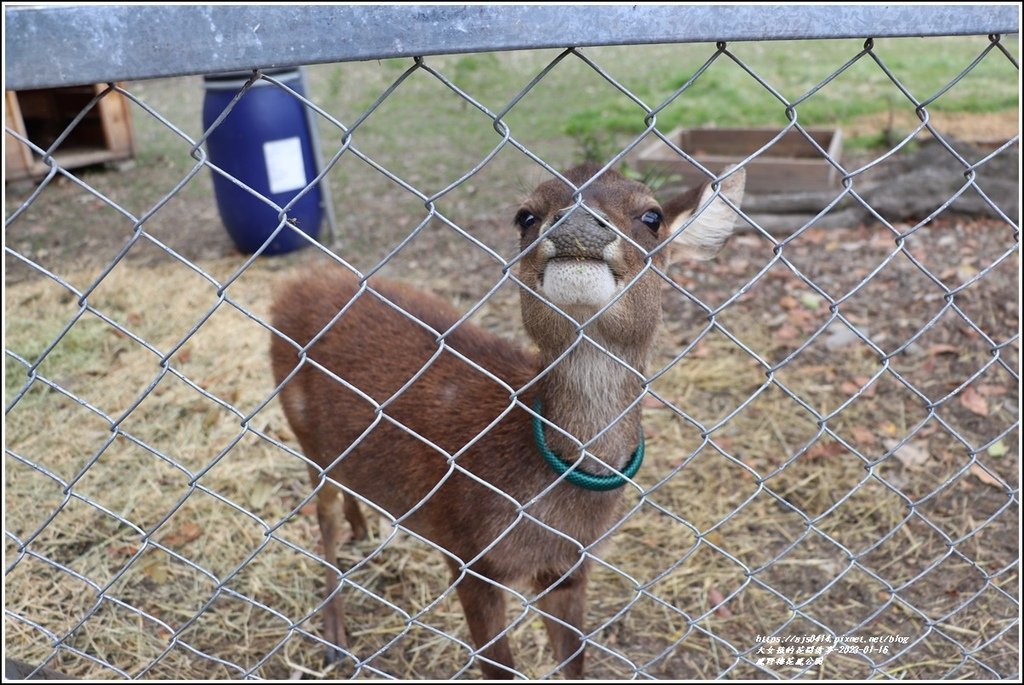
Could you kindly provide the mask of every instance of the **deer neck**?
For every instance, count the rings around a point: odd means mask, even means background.
[[[585,444],[586,453],[619,470],[629,461],[641,438],[640,409],[636,407],[625,411],[643,391],[641,375],[645,374],[646,351],[616,349],[610,345],[604,349],[587,340],[582,340],[548,372],[540,393],[543,417]],[[580,457],[581,449],[576,442],[551,426],[545,428],[548,446],[565,461],[574,462]],[[588,455],[580,467],[596,475],[606,475],[613,472]],[[542,354],[545,369],[560,355]]]

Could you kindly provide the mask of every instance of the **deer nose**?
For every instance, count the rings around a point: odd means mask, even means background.
[[[600,223],[598,219],[584,211],[577,210],[574,215],[569,217],[547,237],[554,248],[554,258],[566,258],[603,260],[605,247],[616,239],[615,233]],[[556,215],[555,222],[564,216],[564,212]]]

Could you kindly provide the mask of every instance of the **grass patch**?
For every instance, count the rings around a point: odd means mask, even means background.
[[[645,129],[646,111],[577,56],[567,55],[535,85],[527,89],[532,80],[562,53],[559,49],[426,57],[423,63],[496,115],[525,90],[526,94],[502,117],[516,141],[557,168],[586,158],[605,160],[618,153]],[[439,189],[454,179],[448,171],[466,172],[491,152],[502,140],[491,119],[424,69],[416,69],[353,131],[352,145],[417,188]],[[910,131],[918,123],[914,108],[871,57],[866,55],[840,76],[796,106],[801,124],[844,127],[846,149],[882,149],[888,140]],[[657,113],[657,128],[665,133],[679,126],[784,126],[788,121],[784,104],[728,56],[721,55],[689,87]],[[580,51],[651,109],[663,105],[717,51],[712,44],[588,47]],[[731,53],[788,101],[796,101],[862,50],[862,40],[741,42],[728,45]],[[873,51],[919,102],[927,99],[951,81],[990,45],[987,36],[879,39]],[[311,66],[308,71],[310,97],[349,128],[414,64],[407,58]],[[963,79],[928,107],[934,121],[974,114],[1017,111],[1019,73],[998,50],[993,50]],[[141,185],[133,197],[121,198],[114,189],[100,188],[117,201],[125,200],[131,210],[142,212],[160,198],[148,188],[158,185],[154,170],[177,181],[195,165],[183,140],[153,118],[134,108]],[[201,135],[202,82],[198,77],[131,83],[128,88],[192,137]],[[337,200],[360,192],[367,167],[347,153],[328,177]],[[322,119],[320,127],[324,156],[329,159],[343,145],[343,132]],[[183,191],[196,199],[210,196],[208,173],[203,173]],[[490,165],[501,168],[507,157],[520,164],[522,156],[508,144]],[[891,118],[901,124],[894,132],[885,128]],[[1017,45],[1006,42],[1007,49],[1017,59]]]
[[[753,72],[789,102],[798,101],[860,51],[860,42],[851,40],[731,44],[729,50],[750,72],[723,54],[658,115],[658,128],[664,131],[680,126],[750,126],[783,125],[788,121],[785,104],[754,79]],[[914,106],[870,55],[865,55],[823,88],[796,105],[797,120],[806,125],[845,125],[857,118],[882,112],[913,111]],[[920,103],[930,98],[964,70],[988,45],[987,37],[877,40],[873,52]],[[930,110],[942,112],[994,112],[1019,107],[1015,70],[1000,52],[994,50],[973,69],[970,74],[930,105]],[[713,52],[705,46],[680,46],[672,48],[675,58],[656,61],[632,86],[634,94],[651,107],[658,107],[690,81]],[[644,117],[626,97],[608,98],[589,101],[586,107],[570,114],[564,131],[583,142],[609,131],[635,135],[645,129]],[[885,141],[862,138],[856,145],[881,146]]]

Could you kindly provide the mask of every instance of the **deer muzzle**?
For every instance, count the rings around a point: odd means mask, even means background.
[[[616,275],[613,265],[619,249],[620,240],[614,231],[585,210],[577,209],[572,216],[568,217],[543,240],[540,246],[539,255],[544,261],[540,285],[541,294],[558,306],[582,306],[598,308],[608,303],[621,287],[620,279]],[[561,214],[554,217],[557,222]]]

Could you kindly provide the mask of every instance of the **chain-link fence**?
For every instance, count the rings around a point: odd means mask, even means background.
[[[424,8],[201,9],[178,8],[8,9],[7,87],[25,89],[103,81],[56,131],[5,126],[7,149],[28,150],[43,170],[34,182],[7,187],[5,235],[5,648],[30,666],[94,678],[475,677],[509,664],[503,641],[510,643],[516,676],[547,678],[572,665],[585,647],[587,677],[1019,678],[1018,513],[1019,266],[1016,53],[1016,8],[884,8],[865,26],[864,8]],[[323,162],[287,205],[261,197],[279,219],[253,256],[230,252],[206,178],[224,179],[250,197],[261,195],[208,154],[206,144],[246,94],[260,87],[286,93],[313,115]],[[633,177],[651,144],[710,183],[689,220],[671,222],[672,166],[647,175],[668,215],[655,242],[612,218],[622,208],[589,173],[625,167]],[[723,120],[761,96],[774,114],[770,136],[737,152],[748,188],[670,131],[719,97]],[[563,275],[566,285],[544,285],[535,258],[586,216],[634,259],[601,302],[602,277]],[[121,97],[135,116],[137,159],[115,171],[71,168],[60,161],[101,102]],[[395,55],[411,57],[313,72],[305,92],[268,69],[248,72],[227,105],[196,135],[199,82],[122,80]],[[758,195],[751,175],[785,137],[796,137],[836,185],[808,194],[797,171],[789,194]],[[954,45],[923,37],[913,50],[950,52],[949,73],[926,88],[908,78],[907,54],[878,45],[881,36],[967,34]],[[640,292],[663,309],[663,330],[650,353],[609,337],[608,327]],[[987,95],[1008,81],[1013,131],[963,135],[971,105],[942,106],[962,90]],[[891,104],[856,120],[867,132],[840,157],[805,121],[844,120],[837,103],[862,103],[882,92]],[[668,237],[696,242],[712,214],[738,231],[713,262],[667,265]],[[294,207],[320,187],[337,214],[337,234],[313,239],[295,221]],[[680,60],[656,100],[623,49],[566,47],[621,44],[660,63]],[[366,538],[321,520],[340,513],[336,490],[362,505]],[[491,335],[529,343],[517,320],[520,296],[543,363]],[[519,205],[531,176],[548,184],[558,206]],[[775,51],[735,39],[859,37],[858,42],[780,43]],[[562,175],[578,155],[569,132],[584,128],[576,140],[597,162],[583,177]],[[806,85],[771,70],[772,60],[821,69]],[[542,459],[544,440],[577,465],[558,475]],[[296,255],[261,257],[282,235],[309,245]],[[590,493],[574,473],[618,479],[611,494]],[[453,57],[444,53],[553,46],[562,50]],[[452,308],[377,279],[385,275],[441,296]],[[353,366],[317,351],[319,341],[348,348]],[[641,413],[646,456],[627,466]],[[571,387],[561,413],[534,402]],[[52,31],[82,32],[52,56]],[[648,229],[663,217],[646,205],[632,213]],[[272,317],[271,301],[287,281],[296,290]],[[187,33],[204,51],[181,52],[172,39]],[[366,37],[359,47],[325,36],[348,31]],[[278,377],[272,375],[268,340],[277,346]]]

